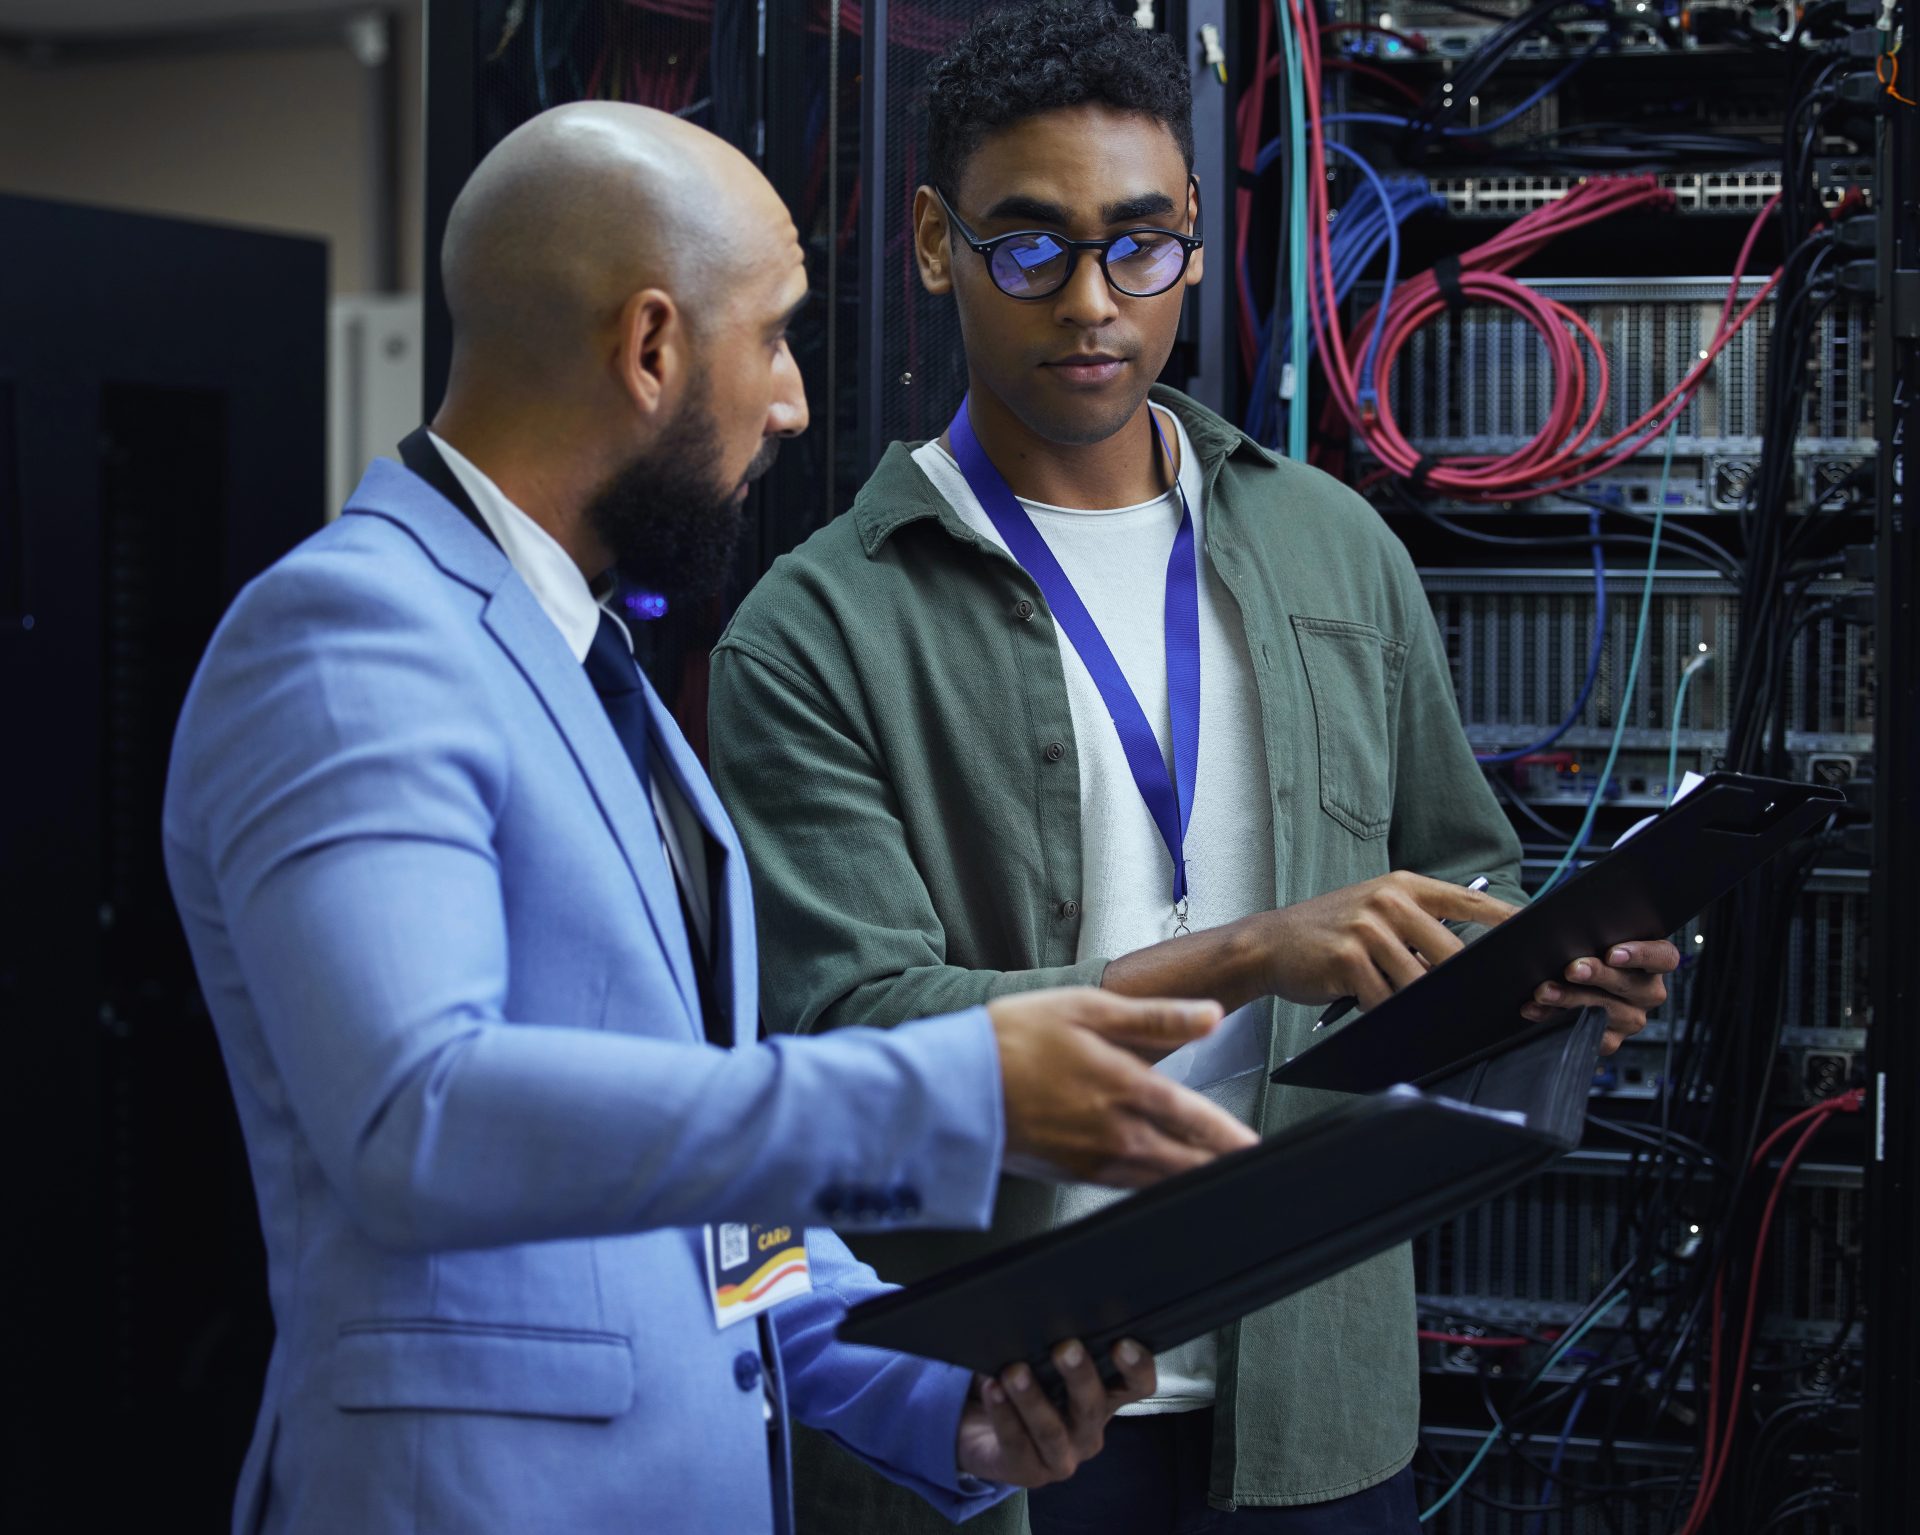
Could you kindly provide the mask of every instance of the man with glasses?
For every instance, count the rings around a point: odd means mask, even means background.
[[[850,511],[774,567],[736,616],[715,654],[711,719],[716,778],[752,855],[772,1026],[808,1032],[899,1019],[1063,981],[1216,998],[1231,1014],[1213,1045],[1163,1064],[1269,1134],[1321,1111],[1322,1094],[1266,1089],[1269,1060],[1298,1052],[1328,1001],[1376,1004],[1460,947],[1442,922],[1497,923],[1520,898],[1518,846],[1464,742],[1429,607],[1407,555],[1366,502],[1313,469],[1274,458],[1196,402],[1155,383],[1204,260],[1185,68],[1171,43],[1086,0],[1051,0],[984,19],[934,69],[929,94],[928,180],[914,200],[916,252],[923,285],[956,300],[970,389],[939,441],[892,447]],[[1412,1267],[1403,1247],[1159,1359],[1159,1390],[1109,1427],[1109,1452],[1064,1485],[1025,1499],[1035,1532],[1414,1531],[1418,1385]],[[914,1508],[818,1439],[799,1468],[802,1530],[893,1534],[925,1527]],[[1678,956],[1649,942],[1542,986],[1536,1006],[1607,1006],[1614,1040],[1642,1026]],[[1085,1214],[1108,1196],[1007,1179],[988,1246]],[[914,1279],[982,1250],[982,1238],[877,1238],[862,1249],[887,1278]],[[1014,1502],[979,1516],[980,1528],[1019,1530],[1023,1511]]]

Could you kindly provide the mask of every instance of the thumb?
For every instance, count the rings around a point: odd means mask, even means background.
[[[1131,998],[1099,992],[1098,1001],[1079,1021],[1082,1026],[1111,1042],[1130,1049],[1165,1052],[1209,1034],[1224,1016],[1218,1002]]]

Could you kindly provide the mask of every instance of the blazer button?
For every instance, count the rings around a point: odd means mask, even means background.
[[[1059,903],[1058,910],[1059,914],[1062,918],[1070,920],[1077,917],[1080,911],[1079,903],[1071,898]]]
[[[1057,741],[1049,744],[1045,749],[1044,755],[1047,761],[1056,763],[1063,759],[1066,754],[1066,749],[1063,743]]]
[[[735,1357],[733,1364],[733,1372],[737,1387],[744,1392],[751,1391],[761,1383],[763,1369],[761,1360],[756,1352],[742,1352]]]
[[[1014,609],[1015,616],[1022,622],[1030,621],[1034,615],[1035,609],[1031,601],[1023,598],[1016,602]]]

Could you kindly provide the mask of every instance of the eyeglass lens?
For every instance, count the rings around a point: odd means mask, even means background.
[[[1061,288],[1071,266],[1072,248],[1060,240],[1041,232],[1009,239],[995,248],[991,260],[991,274],[998,288],[1015,298],[1042,297]],[[1107,248],[1107,272],[1114,285],[1131,296],[1153,296],[1168,289],[1178,278],[1185,264],[1185,252],[1178,239],[1144,230],[1118,236]]]

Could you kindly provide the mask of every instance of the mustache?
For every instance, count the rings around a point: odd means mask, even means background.
[[[764,441],[762,446],[751,461],[741,481],[743,486],[753,483],[768,472],[778,457],[780,449],[780,438],[768,437]]]

